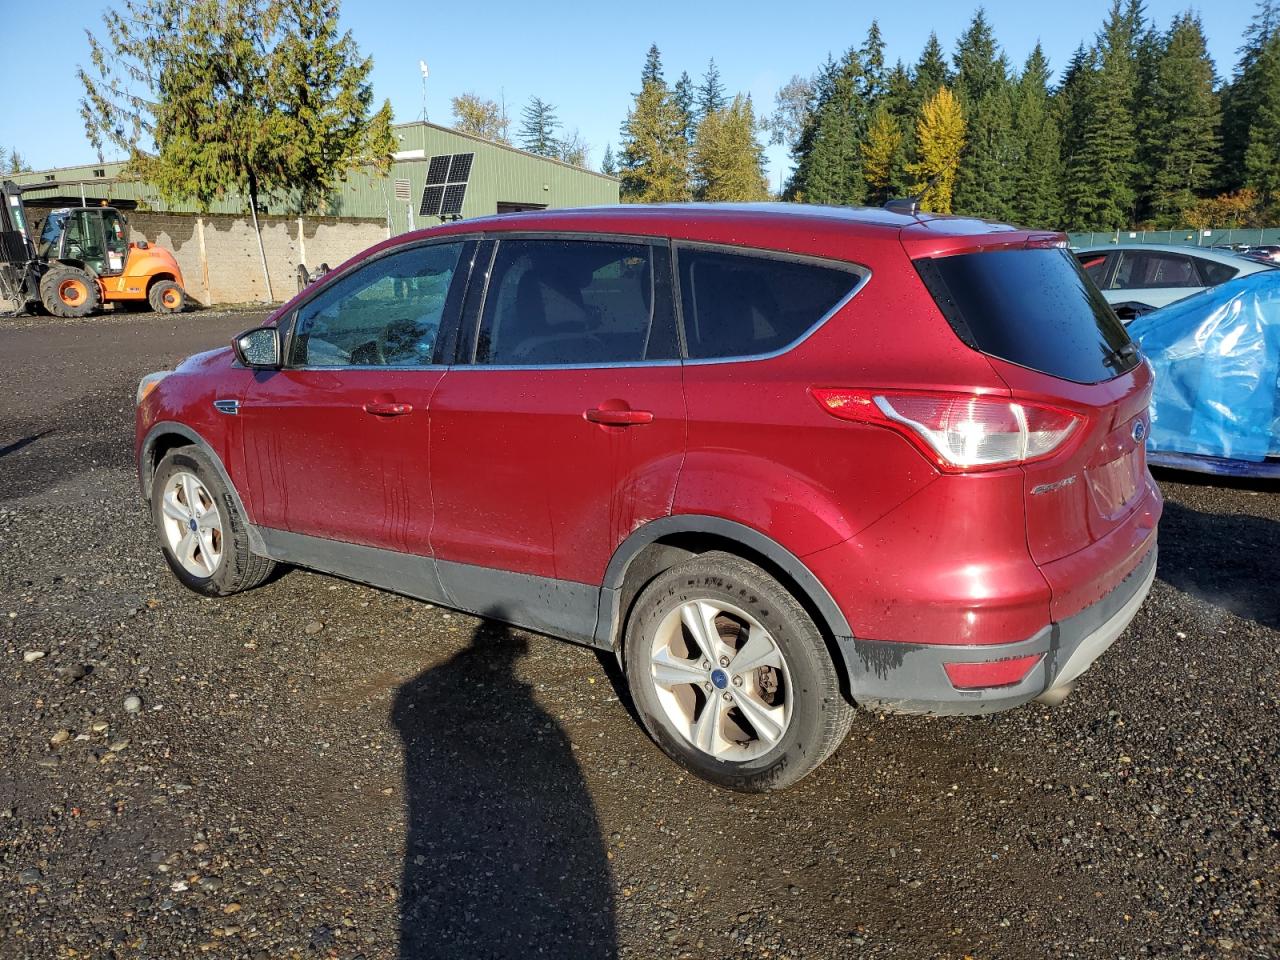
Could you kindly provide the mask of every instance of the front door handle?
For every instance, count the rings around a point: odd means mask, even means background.
[[[371,402],[363,404],[363,410],[369,414],[381,417],[392,417],[410,414],[413,409],[412,405],[406,403],[388,402]]]
[[[584,412],[585,419],[591,422],[611,426],[626,426],[647,424],[653,422],[654,416],[652,412],[644,410],[592,408]]]

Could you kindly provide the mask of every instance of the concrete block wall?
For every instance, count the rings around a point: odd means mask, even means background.
[[[324,261],[333,267],[388,236],[385,221],[376,219],[259,217],[271,285],[271,298],[264,283],[257,242],[251,220],[246,216],[173,214],[136,211],[127,213],[132,241],[143,240],[172,251],[179,265],[189,295],[206,306],[233,303],[284,301],[297,292],[296,267],[304,262],[310,271]]]

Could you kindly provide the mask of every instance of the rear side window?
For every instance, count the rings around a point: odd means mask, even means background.
[[[499,241],[477,336],[476,364],[520,366],[619,363],[676,358],[675,326],[667,301],[659,282],[663,270],[669,269],[666,251],[645,243],[547,239],[517,239]]]
[[[915,261],[918,272],[958,336],[971,347],[989,355],[1063,379],[1089,384],[1110,379],[1136,366],[1140,358],[1124,328],[1094,285],[1089,282],[1073,257],[1065,250],[1055,248],[990,251]]]
[[[1150,252],[1126,252],[1121,253],[1121,262],[1115,281],[1112,285],[1112,289],[1148,289],[1189,287],[1194,288],[1202,285],[1191,257],[1185,255]]]
[[[1199,259],[1198,263],[1206,285],[1217,285],[1226,282],[1236,276],[1238,268],[1225,264],[1205,259]]]
[[[855,288],[863,274],[856,267],[779,257],[763,253],[749,253],[680,246],[677,251],[680,294],[688,358],[699,359],[758,356],[781,350],[802,338]]]

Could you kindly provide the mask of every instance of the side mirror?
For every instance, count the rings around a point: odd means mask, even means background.
[[[279,329],[270,325],[249,330],[237,336],[232,342],[233,349],[239,362],[250,369],[272,370],[279,369],[282,364]]]

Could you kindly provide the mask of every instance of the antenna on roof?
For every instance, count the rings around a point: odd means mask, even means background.
[[[884,204],[884,209],[897,213],[910,216],[916,216],[919,212],[920,204],[926,194],[933,190],[942,177],[939,173],[929,179],[920,193],[906,198],[897,198],[891,199]]]
[[[424,123],[428,120],[427,107],[427,81],[429,74],[428,66],[425,60],[419,59],[419,66],[422,78],[423,96],[423,100],[422,119]]]

